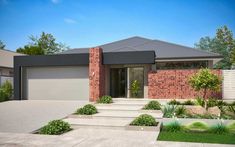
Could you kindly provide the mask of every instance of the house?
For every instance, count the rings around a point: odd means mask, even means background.
[[[110,95],[113,97],[133,97],[131,89],[132,85],[135,79],[139,88],[137,97],[142,98],[180,98],[193,97],[192,93],[185,82],[186,77],[200,68],[205,67],[211,68],[217,62],[223,58],[218,54],[207,52],[184,46],[157,40],[148,39],[140,37],[132,37],[127,39],[122,40],[106,44],[93,48],[80,48],[68,50],[60,54],[53,55],[27,56],[19,56],[15,57],[14,68],[15,68],[14,89],[15,99],[24,99],[39,100],[43,99],[62,100],[87,100],[94,101],[103,95]],[[180,84],[175,83],[176,79],[182,81]],[[214,71],[219,74],[221,71]],[[176,90],[180,91],[179,95]],[[161,83],[165,83],[164,87]]]
[[[0,86],[7,80],[8,80],[13,83],[13,60],[14,56],[20,56],[24,54],[22,54],[11,51],[0,49]]]

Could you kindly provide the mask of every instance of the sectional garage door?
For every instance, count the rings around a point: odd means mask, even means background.
[[[59,67],[29,67],[25,69],[25,89],[25,96],[30,100],[89,100],[89,85],[88,70],[88,66],[80,66],[66,67],[63,66]]]

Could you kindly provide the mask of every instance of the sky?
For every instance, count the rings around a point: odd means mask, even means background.
[[[217,28],[226,25],[235,33],[235,0],[0,0],[0,39],[6,44],[6,48],[13,51],[25,45],[30,41],[28,37],[31,35],[39,36],[42,31],[53,34],[57,41],[66,44],[71,48],[86,47],[90,47],[100,45],[134,36],[139,36],[151,39],[156,39],[193,47],[196,42],[202,37],[207,36],[214,36]]]

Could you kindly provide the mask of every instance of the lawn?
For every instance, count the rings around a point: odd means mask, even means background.
[[[195,133],[189,132],[191,133],[183,132],[171,132],[161,131],[159,135],[157,140],[164,141],[170,141],[187,142],[194,142],[207,143],[211,143],[228,144],[235,144],[235,135],[233,134],[223,134],[225,135],[219,134],[201,133]]]

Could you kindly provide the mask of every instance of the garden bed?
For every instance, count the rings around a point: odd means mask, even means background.
[[[161,131],[158,136],[157,140],[164,141],[170,141],[187,142],[192,142],[207,143],[211,143],[228,144],[235,144],[235,135],[233,134],[217,134],[203,133],[193,132],[195,133],[189,132],[173,132]]]
[[[125,126],[125,129],[128,130],[143,131],[158,131],[159,133],[160,129],[161,124],[160,126],[161,123],[159,121],[156,126],[137,126],[129,125],[129,124]]]

